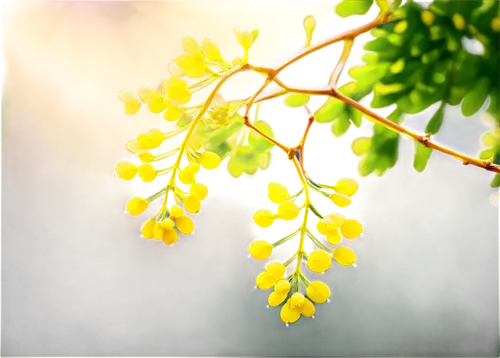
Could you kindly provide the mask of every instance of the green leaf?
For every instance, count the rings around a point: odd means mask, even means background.
[[[425,168],[432,152],[432,148],[427,147],[419,142],[415,142],[415,150],[414,167],[418,172],[422,172]]]
[[[313,32],[316,26],[316,22],[315,18],[311,15],[309,15],[304,18],[303,23],[304,28],[306,32],[306,42],[305,47],[309,47],[310,44],[312,40],[313,34]]]
[[[497,128],[500,127],[500,92],[498,90],[490,94],[490,101],[488,105],[481,115],[483,123],[493,128]]]
[[[428,123],[425,129],[425,133],[435,134],[438,132],[442,124],[444,116],[444,105],[445,107],[444,101],[443,103],[432,117]]]
[[[351,113],[350,117],[352,122],[356,127],[360,127],[360,126],[362,122],[363,113],[355,108],[351,107],[349,109],[350,115]]]
[[[345,105],[343,102],[335,98],[329,97],[325,103],[314,113],[315,120],[319,123],[327,123],[332,121],[340,115],[344,111]]]
[[[275,145],[269,141],[254,130],[249,131],[248,142],[249,144],[257,149],[262,151],[271,149]],[[273,131],[270,125],[266,122],[262,120],[259,120],[254,123],[255,128],[256,127],[264,133],[273,138]]]
[[[339,137],[343,135],[349,128],[351,124],[348,114],[345,112],[333,121],[332,126],[332,132],[335,137]]]
[[[307,94],[295,93],[293,93],[289,95],[284,99],[284,104],[288,106],[293,108],[298,107],[300,107],[308,103],[310,96]]]
[[[363,0],[355,1],[345,0],[336,6],[335,10],[338,15],[342,17],[347,17],[353,15],[362,15],[366,14],[372,5],[374,0]]]
[[[463,115],[467,117],[472,115],[478,111],[481,107],[486,99],[489,91],[490,85],[490,81],[488,77],[483,77],[478,80],[474,86],[471,91],[466,94],[462,103],[461,110]]]
[[[367,153],[371,146],[371,138],[369,137],[359,137],[352,142],[351,147],[352,150],[354,154],[358,156],[362,156],[363,154]]]
[[[491,185],[491,187],[495,188],[500,187],[500,175],[498,174],[496,174],[492,181],[490,185]]]
[[[492,149],[486,149],[482,151],[481,151],[479,155],[479,158],[485,160],[491,159],[490,158],[495,156],[495,151]]]

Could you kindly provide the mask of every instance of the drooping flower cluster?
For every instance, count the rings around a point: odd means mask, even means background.
[[[333,186],[317,184],[308,178],[304,188],[294,195],[290,195],[288,189],[280,183],[270,183],[268,187],[268,197],[273,203],[278,204],[277,214],[267,209],[259,209],[254,212],[252,217],[257,225],[264,228],[271,226],[276,219],[291,220],[297,218],[301,210],[305,210],[303,222],[299,229],[272,244],[264,240],[258,239],[251,242],[248,249],[252,257],[259,260],[264,260],[272,254],[273,249],[300,234],[299,249],[285,262],[272,261],[267,264],[264,271],[257,276],[256,283],[259,288],[265,290],[273,288],[268,299],[269,306],[281,306],[280,317],[286,324],[296,322],[301,316],[312,317],[315,313],[314,303],[325,303],[331,295],[330,289],[325,283],[318,281],[311,283],[305,276],[301,267],[302,262],[306,262],[309,270],[315,273],[322,273],[331,268],[333,260],[343,266],[352,266],[356,261],[356,255],[348,247],[337,247],[333,250],[311,233],[307,227],[307,215],[309,210],[319,218],[317,225],[318,232],[326,237],[328,244],[337,245],[341,243],[343,237],[347,239],[353,239],[359,236],[363,229],[360,223],[353,219],[347,219],[342,213],[332,213],[325,216],[321,215],[313,205],[310,199],[308,188],[312,188],[330,199],[339,207],[344,207],[351,204],[351,198],[356,192],[358,188],[357,182],[351,178],[342,178]],[[308,236],[317,248],[307,255],[303,245],[305,236]],[[305,193],[305,204],[300,207],[294,202],[303,193]],[[286,277],[286,269],[296,259],[296,264],[294,271]],[[305,289],[302,293],[300,289],[300,283]]]

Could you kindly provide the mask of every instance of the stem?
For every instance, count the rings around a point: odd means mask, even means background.
[[[333,71],[329,80],[329,85],[333,87],[337,87],[337,84],[341,74],[345,66],[347,60],[351,51],[354,40],[352,39],[347,39],[344,41],[344,45],[342,53],[340,57],[339,61]]]

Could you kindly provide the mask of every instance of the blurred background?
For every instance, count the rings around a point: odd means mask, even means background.
[[[136,91],[143,83],[155,88],[168,73],[167,65],[181,48],[183,34],[214,38],[226,60],[242,54],[232,29],[261,31],[250,51],[250,63],[273,66],[299,49],[305,41],[302,20],[309,13],[318,20],[313,42],[361,24],[376,16],[374,8],[366,15],[341,20],[333,12],[334,4],[307,2],[28,2],[3,4],[3,40],[4,62],[2,140],[2,356],[498,356],[498,208],[491,201],[491,174],[436,152],[421,175],[413,169],[414,144],[407,138],[401,138],[399,163],[382,177],[358,177],[357,160],[349,148],[353,138],[373,132],[369,122],[336,140],[331,134],[329,125],[314,124],[306,147],[306,169],[316,181],[333,185],[342,176],[359,178],[360,188],[352,206],[342,212],[364,224],[364,236],[345,244],[357,253],[357,268],[335,266],[324,275],[306,273],[311,280],[322,280],[332,287],[331,303],[318,305],[315,320],[303,319],[287,328],[279,318],[279,309],[266,307],[268,293],[254,289],[255,278],[265,265],[247,257],[247,246],[255,237],[274,241],[296,229],[297,222],[277,222],[271,229],[261,230],[251,220],[252,211],[260,207],[276,210],[267,198],[267,183],[280,180],[293,192],[300,186],[293,167],[279,150],[274,149],[271,168],[254,176],[230,177],[224,161],[219,169],[201,172],[198,179],[209,186],[210,198],[202,203],[202,212],[194,217],[196,231],[169,248],[161,242],[139,238],[139,228],[155,208],[136,218],[123,213],[129,196],[153,193],[152,185],[140,181],[124,182],[113,175],[114,164],[121,159],[133,159],[124,146],[127,140],[154,127],[167,131],[175,126],[143,108],[135,116],[125,116],[116,93],[125,87]],[[467,154],[476,156],[480,149],[479,135],[490,128],[477,116],[465,119],[457,108],[449,108],[437,141]],[[336,44],[290,67],[279,77],[286,83],[299,86],[324,86],[342,48]],[[300,138],[308,116],[301,109],[286,108],[279,99],[262,104],[260,117],[272,124],[277,139],[291,146]],[[259,76],[245,73],[229,81],[220,92],[228,100],[250,95],[263,81]],[[405,126],[422,132],[435,107],[406,119]],[[362,43],[371,37],[364,35],[357,40],[347,67],[361,63]],[[297,246],[292,242],[278,249],[269,259],[288,256]],[[335,211],[328,199],[313,198],[323,212]],[[325,99],[314,98],[309,105],[314,111]]]

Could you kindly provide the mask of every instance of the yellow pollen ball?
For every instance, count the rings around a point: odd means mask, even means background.
[[[126,205],[126,209],[129,214],[134,215],[138,215],[145,211],[148,207],[148,203],[145,199],[138,196],[132,196],[134,197],[130,198]]]
[[[335,250],[334,255],[333,255],[335,260],[341,265],[345,266],[349,266],[355,263],[356,261],[356,257],[354,253],[349,249],[344,247],[340,247]]]
[[[331,292],[328,286],[322,282],[317,281],[312,283],[307,287],[306,292],[308,298],[317,303],[323,303],[327,301],[331,294]]]
[[[289,193],[286,187],[282,184],[275,182],[273,182],[268,185],[268,198],[274,203],[278,204],[288,199],[289,195]]]
[[[178,239],[178,235],[176,230],[164,230],[162,241],[167,245],[171,245],[177,241]]]
[[[189,162],[184,169],[185,171],[189,173],[196,174],[200,169],[200,164],[193,162]]]
[[[279,293],[282,294],[287,294],[289,291],[291,287],[291,285],[289,281],[285,279],[282,279],[275,284],[274,290]]]
[[[220,164],[221,160],[219,156],[215,153],[211,152],[203,152],[200,157],[200,164],[206,169],[212,169],[217,168]]]
[[[171,207],[170,212],[170,216],[174,218],[178,218],[184,215],[184,211],[181,206],[175,204]]]
[[[261,227],[265,228],[271,226],[273,223],[275,219],[275,214],[273,214],[270,210],[266,209],[258,209],[253,213],[252,217],[256,224]]]
[[[152,239],[154,236],[154,230],[156,223],[156,222],[154,219],[150,218],[145,222],[141,228],[141,234],[147,239]]]
[[[170,230],[174,229],[174,221],[172,219],[168,218],[167,218],[161,221],[161,227],[166,230]]]
[[[199,200],[192,196],[187,196],[184,201],[184,206],[187,211],[191,213],[196,213],[200,210],[201,206],[201,204]]]
[[[496,16],[498,17],[493,18],[491,22],[491,27],[494,32],[500,32],[500,16]]]
[[[167,108],[165,112],[163,114],[163,118],[168,121],[171,122],[173,122],[180,118],[180,117],[182,114],[182,110],[181,110],[177,107],[169,107],[171,108]]]
[[[297,321],[300,317],[301,313],[297,311],[292,309],[290,303],[291,303],[291,299],[287,299],[289,300],[282,306],[280,313],[280,317],[284,323],[293,323]]]
[[[176,219],[175,223],[177,228],[181,233],[186,235],[192,233],[194,229],[194,224],[191,218],[187,216],[180,216],[182,217]]]
[[[274,307],[280,305],[286,298],[287,297],[287,293],[280,293],[276,291],[274,291],[269,295],[268,300],[268,305]]]
[[[308,267],[314,272],[321,273],[330,268],[331,267],[332,259],[330,255],[326,251],[321,249],[317,249],[309,255],[309,259],[307,263]]]
[[[138,170],[137,171],[137,166],[133,163],[129,161],[124,160],[118,161],[115,166],[115,171],[118,176],[122,179],[125,180],[129,180],[133,179],[136,175]]]
[[[340,228],[340,232],[341,232],[343,236],[349,239],[353,239],[357,237],[361,234],[362,230],[363,229],[361,224],[357,221],[352,219],[348,219]]]
[[[142,133],[138,135],[136,139],[139,145],[139,149],[153,149],[159,146],[162,143],[158,143],[158,141],[153,135],[146,133]]]
[[[157,172],[151,163],[144,163],[138,166],[138,174],[141,179],[145,182],[150,182],[154,180],[157,176]]]
[[[250,243],[250,244],[248,248],[249,251],[252,256],[253,257],[258,260],[263,260],[267,258],[272,252],[272,245],[267,242],[263,240],[255,240]]]
[[[132,139],[127,142],[125,146],[127,150],[128,151],[133,154],[135,154],[139,149],[139,144],[137,140],[136,139]]]
[[[348,196],[347,195],[335,192],[330,197],[330,198],[334,204],[340,207],[345,207],[349,206],[352,202],[351,198]]]
[[[300,209],[296,203],[290,200],[286,200],[279,204],[278,209],[278,215],[281,219],[286,220],[291,220],[295,219],[298,215],[300,211]]]
[[[358,184],[356,180],[355,179],[346,177],[347,178],[342,178],[338,180],[334,187],[335,191],[338,193],[344,194],[348,196],[352,196],[353,195],[357,192],[358,188]]]
[[[189,185],[195,182],[196,181],[195,174],[184,169],[184,170],[179,171],[179,180],[183,183],[187,185]]]

